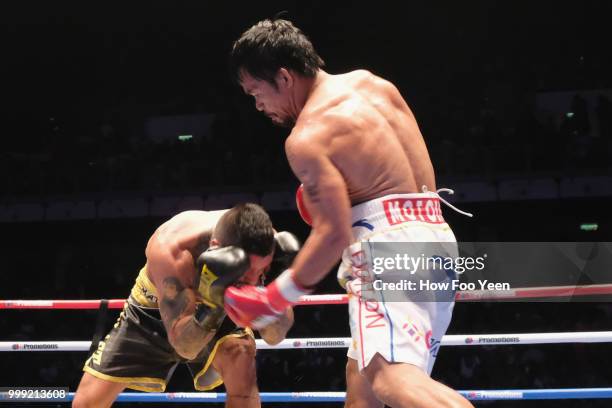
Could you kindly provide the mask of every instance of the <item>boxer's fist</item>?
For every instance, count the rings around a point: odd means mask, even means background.
[[[210,249],[201,254],[196,261],[196,265],[200,273],[200,293],[205,301],[217,305],[223,306],[223,295],[226,288],[240,279],[249,268],[250,264],[248,255],[242,248],[232,246]]]
[[[277,305],[278,309],[272,305],[268,287],[246,285],[241,287],[229,286],[225,292],[225,310],[227,314],[234,323],[241,327],[250,327],[256,329],[260,329],[278,321],[284,311],[283,305]]]
[[[248,285],[239,287],[231,286],[226,289],[224,298],[225,310],[230,318],[239,326],[260,329],[276,322],[284,313],[286,308],[294,304],[299,300],[300,296],[310,293],[310,290],[301,287],[294,281],[291,269],[285,271],[269,285],[265,287],[257,287]]]

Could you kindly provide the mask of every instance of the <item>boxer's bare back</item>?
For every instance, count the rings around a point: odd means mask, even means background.
[[[324,75],[320,84],[313,91],[308,99],[288,140],[289,145],[293,138],[305,138],[324,155],[330,158],[342,175],[347,187],[352,205],[389,194],[419,192],[424,184],[430,190],[435,190],[435,179],[433,169],[425,143],[413,114],[395,86],[389,82],[364,70],[360,70],[340,75]]]

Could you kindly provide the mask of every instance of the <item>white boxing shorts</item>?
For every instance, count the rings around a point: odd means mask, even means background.
[[[444,248],[438,255],[442,257],[457,257],[456,239],[451,229],[442,217],[438,193],[424,193],[388,195],[352,207],[352,228],[354,243],[344,250],[337,278],[349,293],[349,319],[352,341],[347,355],[358,362],[359,371],[364,370],[377,352],[390,363],[408,363],[419,367],[430,375],[442,339],[449,325],[454,305],[454,295],[442,301],[421,301],[408,298],[403,301],[390,301],[382,295],[370,297],[361,291],[366,280],[361,272],[366,268],[372,269],[363,255],[364,246],[388,242],[406,243],[411,242],[420,243],[441,242]]]

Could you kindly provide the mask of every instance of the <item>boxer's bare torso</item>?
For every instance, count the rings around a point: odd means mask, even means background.
[[[311,214],[313,228],[305,244],[292,265],[296,279],[303,287],[310,287],[320,281],[337,261],[339,254],[352,240],[350,207],[389,194],[421,192],[424,185],[431,191],[436,189],[434,172],[426,146],[413,114],[394,85],[364,70],[338,75],[331,75],[320,69],[314,77],[306,77],[281,67],[272,81],[256,78],[243,69],[240,74],[240,83],[245,93],[254,97],[255,107],[278,125],[291,126],[292,130],[285,143],[285,149],[289,163],[294,173],[304,186],[303,201]]]
[[[423,184],[430,190],[435,190],[435,176],[426,146],[412,111],[393,84],[364,70],[359,70],[340,75],[331,75],[321,72],[318,80],[307,100],[287,141],[288,146],[295,138],[307,142],[322,155],[326,155],[340,172],[347,186],[350,200],[353,205],[389,194],[421,192]],[[288,157],[291,162],[291,154],[288,149]]]

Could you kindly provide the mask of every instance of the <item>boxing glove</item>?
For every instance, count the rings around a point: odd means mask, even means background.
[[[275,245],[274,255],[271,263],[269,272],[266,274],[266,278],[274,278],[290,266],[301,248],[301,243],[295,235],[287,231],[281,231],[276,233],[274,237]]]
[[[223,306],[223,299],[225,288],[233,284],[245,274],[251,265],[247,253],[241,248],[232,246],[218,248],[208,249],[199,256],[196,262],[196,266],[200,272],[200,280],[199,291],[205,303],[211,303],[214,305]]]
[[[304,190],[304,186],[302,183],[297,190],[296,195],[296,203],[298,211],[300,215],[303,220],[307,225],[312,226],[312,218],[310,213],[306,205],[306,200],[305,198],[306,194]]]

